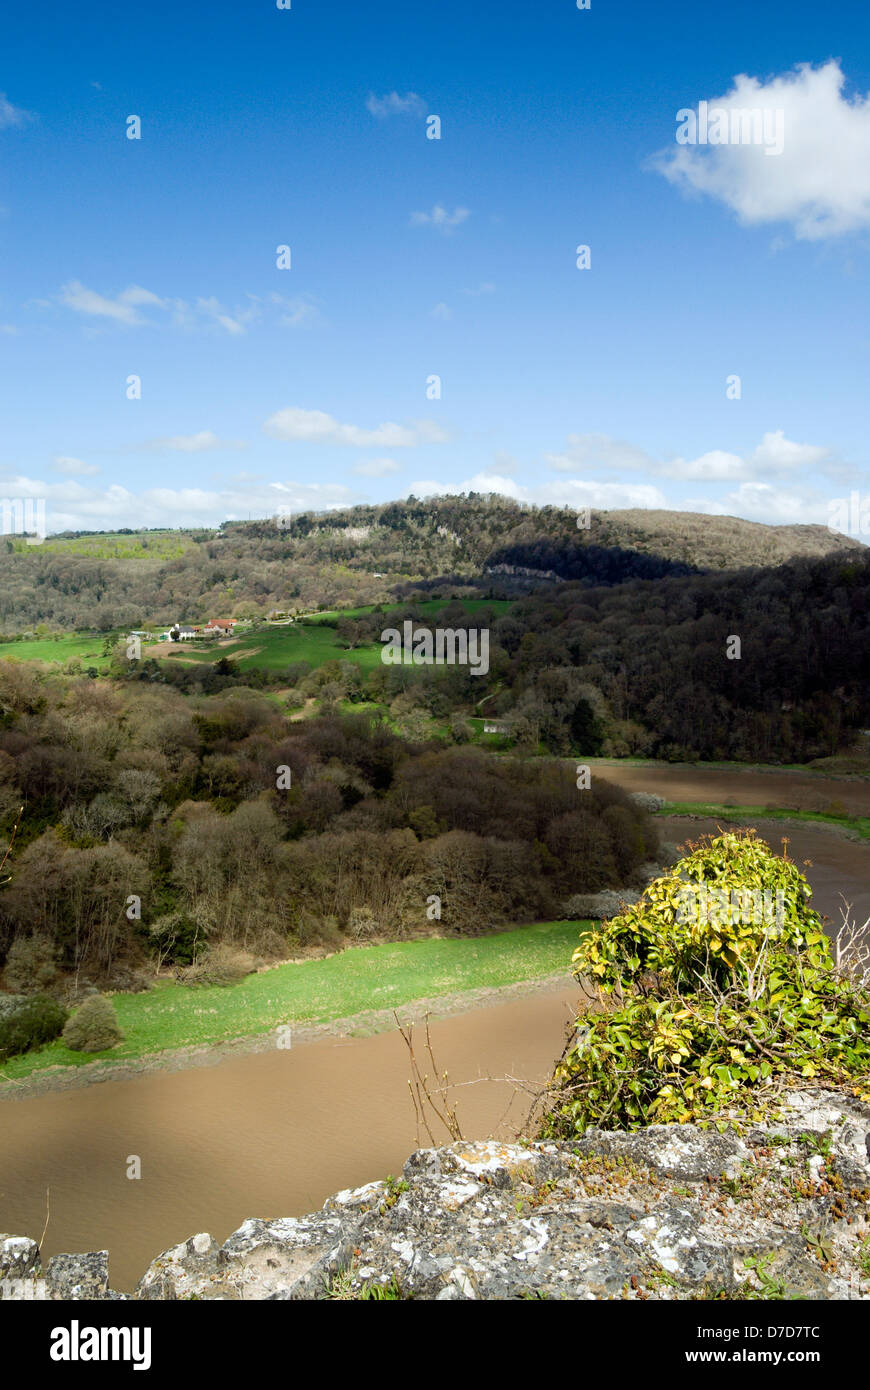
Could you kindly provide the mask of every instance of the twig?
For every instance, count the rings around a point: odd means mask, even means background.
[[[47,1187],[46,1192],[46,1216],[45,1225],[38,1244],[41,1251],[49,1224],[50,1216],[50,1187]]]
[[[428,1074],[421,1072],[413,1046],[413,1024],[405,1031],[395,1010],[394,1016],[399,1031],[408,1049],[412,1072],[409,1084],[418,1124],[422,1123],[434,1147],[437,1147],[426,1113],[426,1105],[435,1114],[454,1141],[460,1141],[464,1139],[455,1109],[445,1100],[449,1087],[446,1071],[441,1076],[442,1087],[436,1089],[435,1094],[444,1097],[441,1108],[437,1105],[428,1082]],[[437,1068],[432,1047],[429,1025],[429,1014],[425,1018],[427,1051],[433,1068],[437,1076]]]
[[[1,873],[11,853],[13,846],[25,808],[22,804],[19,810],[18,816],[15,823],[10,840],[2,859],[0,862],[0,871]],[[11,877],[1,881],[0,886],[5,886],[11,879]]]

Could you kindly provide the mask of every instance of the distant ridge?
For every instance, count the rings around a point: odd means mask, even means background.
[[[223,616],[264,616],[274,609],[310,610],[372,604],[436,586],[518,595],[571,580],[589,587],[607,587],[633,580],[662,580],[697,573],[769,567],[836,556],[867,555],[867,547],[822,525],[769,526],[732,517],[660,510],[594,511],[588,516],[568,508],[533,507],[499,495],[470,493],[301,513],[287,520],[229,521],[214,529],[71,534],[48,537],[41,546],[28,546],[23,538],[8,538],[0,553],[0,632],[22,632],[43,624],[67,630],[137,628],[147,622],[196,621]]]

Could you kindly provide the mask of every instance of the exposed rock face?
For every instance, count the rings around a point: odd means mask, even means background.
[[[368,1296],[377,1285],[401,1297],[438,1300],[528,1298],[697,1299],[711,1297],[838,1299],[870,1298],[870,1157],[870,1108],[837,1092],[795,1091],[784,1099],[779,1116],[741,1133],[688,1126],[658,1126],[634,1133],[593,1131],[572,1143],[460,1143],[411,1155],[400,1183],[375,1182],[331,1197],[320,1212],[300,1219],[249,1220],[220,1247],[207,1233],[195,1236],[154,1260],[132,1297],[142,1299],[303,1300]],[[37,1247],[26,1238],[0,1237],[0,1297],[69,1299],[124,1297],[108,1289],[105,1253],[53,1257],[42,1277]]]

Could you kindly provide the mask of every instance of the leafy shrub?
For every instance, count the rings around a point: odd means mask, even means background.
[[[42,992],[55,982],[58,972],[55,957],[55,948],[51,942],[40,936],[19,937],[11,943],[6,960],[5,979],[8,989],[25,994]]]
[[[579,976],[621,999],[615,1011],[582,1017],[552,1079],[552,1108],[543,1127],[548,1136],[567,1136],[593,1126],[634,1129],[647,1124],[698,1121],[730,1106],[752,1110],[758,1090],[778,1082],[811,1079],[849,1087],[870,1100],[870,1009],[866,992],[834,967],[830,945],[809,902],[811,890],[795,865],[748,831],[705,838],[670,874],[651,882],[640,902],[588,934],[572,957]],[[712,897],[712,887],[732,893],[724,910]],[[775,914],[758,909],[764,895],[779,908]]]
[[[67,1022],[63,1030],[63,1040],[67,1047],[74,1051],[99,1052],[115,1046],[125,1038],[118,1025],[111,1001],[105,995],[94,995],[87,998]]]
[[[16,1000],[10,1009],[5,999],[0,1010],[0,1059],[4,1059],[42,1046],[60,1035],[68,1018],[67,1011],[55,1000],[47,996],[37,995]]]

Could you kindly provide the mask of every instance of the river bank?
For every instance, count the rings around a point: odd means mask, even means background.
[[[333,1038],[348,1039],[368,1037],[396,1029],[397,1016],[403,1027],[423,1025],[427,1019],[442,1019],[538,994],[544,995],[572,988],[573,977],[567,963],[565,968],[546,976],[519,981],[509,985],[465,990],[457,993],[420,998],[395,1008],[367,1011],[348,1017],[297,1026],[284,1038],[288,1047],[299,1047]],[[161,1071],[176,1072],[192,1068],[216,1066],[227,1060],[274,1051],[277,1045],[276,1032],[272,1031],[205,1045],[165,1050],[125,1062],[106,1060],[93,1061],[77,1068],[52,1067],[19,1080],[2,1079],[10,1082],[0,1093],[0,1101],[29,1099],[54,1092],[75,1090],[106,1081],[125,1081],[142,1074]]]

